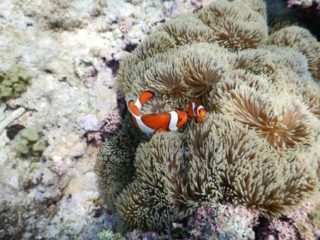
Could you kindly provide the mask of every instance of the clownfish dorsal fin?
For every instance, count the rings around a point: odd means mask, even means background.
[[[142,105],[146,103],[148,101],[153,98],[154,94],[153,92],[148,90],[149,91],[145,91],[140,94],[138,99],[135,101],[135,105],[136,105],[138,109],[141,109]]]

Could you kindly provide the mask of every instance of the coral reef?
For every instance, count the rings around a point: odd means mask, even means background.
[[[24,230],[25,226],[25,220],[23,216],[23,207],[19,206],[11,206],[8,202],[4,201],[0,201],[0,239],[17,239],[21,238],[21,236]]]
[[[313,226],[311,216],[313,212],[317,211],[313,202],[305,201],[300,207],[293,211],[289,214],[280,218],[275,219],[271,219],[259,218],[258,223],[254,228],[256,235],[256,239],[260,240],[265,239],[279,239],[286,240],[290,239],[295,240],[302,239],[311,240],[317,238],[317,227]]]
[[[230,239],[255,239],[255,234],[252,228],[256,223],[258,215],[256,213],[248,211],[246,208],[240,206],[236,207],[225,205],[218,204],[214,207],[203,207],[199,208],[196,212],[188,221],[188,227],[192,237],[190,239]]]
[[[116,132],[119,128],[121,124],[122,119],[121,117],[118,109],[116,109],[111,111],[109,115],[105,119],[103,124],[99,131],[90,131],[85,134],[86,139],[89,143],[93,143],[97,145],[101,145],[104,140],[107,136]]]
[[[101,240],[124,240],[124,238],[118,233],[115,234],[111,231],[105,231],[105,230],[101,232],[98,235],[98,239]]]
[[[118,215],[122,223],[129,229],[161,230],[192,215],[202,206],[214,206],[227,202],[235,207],[245,207],[268,219],[277,218],[288,214],[317,190],[318,182],[315,167],[320,156],[317,150],[320,134],[319,107],[319,59],[316,54],[319,44],[307,30],[298,27],[281,29],[268,36],[264,1],[230,1],[219,0],[193,14],[183,15],[163,24],[147,38],[121,63],[118,73],[119,89],[127,100],[136,99],[140,92],[147,89],[157,92],[155,98],[141,108],[142,113],[156,113],[179,108],[185,110],[191,101],[198,100],[205,106],[208,112],[203,122],[199,124],[189,121],[186,127],[177,132],[157,133],[149,139],[131,125],[128,117],[119,131],[109,138],[100,150],[97,168],[101,179],[101,188],[106,197],[107,203]],[[249,239],[253,239],[253,234],[248,232]],[[237,240],[235,233],[229,233]],[[291,34],[287,40],[285,33]]]
[[[1,203],[6,200],[9,210],[7,215],[0,215],[13,228],[5,227],[11,234],[4,239],[90,239],[95,239],[102,228],[114,229],[115,215],[102,207],[97,176],[94,170],[98,149],[94,144],[88,144],[85,134],[92,131],[100,137],[108,137],[117,127],[113,121],[106,122],[112,112],[117,106],[117,92],[115,76],[119,62],[127,56],[154,27],[165,21],[174,14],[191,11],[195,8],[190,1],[164,1],[160,0],[140,1],[136,6],[125,0],[97,0],[82,1],[54,0],[43,4],[43,0],[1,0],[0,5],[0,70],[7,73],[17,66],[23,66],[32,77],[31,83],[23,94],[9,101],[0,99],[0,195]],[[41,157],[17,156],[12,140],[21,129],[17,126],[43,126],[43,132],[49,144]],[[19,206],[28,206],[27,211],[23,211],[23,218],[17,222],[24,224],[23,232],[14,219],[9,219],[10,214],[15,218],[17,210],[22,211]],[[114,114],[115,121],[121,120]],[[205,0],[201,4],[207,4]]]
[[[94,0],[91,4],[81,3],[74,1],[57,0],[53,0],[50,5],[42,6],[40,1],[27,1],[25,5],[23,6],[24,14],[33,18],[40,22],[43,28],[47,28],[52,29],[57,31],[66,30],[68,31],[85,26],[85,20],[93,16],[97,16],[101,15],[102,10],[107,7],[106,1]],[[63,18],[60,16],[64,16]],[[85,9],[85,11],[82,10]]]
[[[301,6],[303,8],[309,8],[315,5],[316,6],[318,7],[316,8],[320,8],[320,1],[318,0],[289,0],[287,1],[288,7],[297,6]]]
[[[312,229],[315,236],[318,238],[320,237],[320,203],[318,202],[317,201],[315,205],[308,214],[310,219],[310,221],[313,227],[313,229]],[[302,227],[304,226],[302,221],[300,221],[300,226]],[[305,212],[304,213],[305,215]]]
[[[31,78],[24,69],[17,67],[7,72],[0,71],[0,100],[6,101],[10,99],[19,97],[23,92],[25,92],[31,80]]]
[[[14,147],[17,152],[18,155],[24,156],[28,156],[37,157],[41,156],[42,152],[47,148],[48,144],[42,133],[39,129],[35,128],[24,128],[16,135],[13,141]]]

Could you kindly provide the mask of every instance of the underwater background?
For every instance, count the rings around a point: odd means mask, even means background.
[[[319,194],[320,158],[320,19],[319,1],[245,0],[167,0],[53,0],[47,3],[40,0],[1,0],[0,8],[0,239],[320,239],[320,198]],[[156,133],[149,137],[134,126],[127,108],[127,100],[138,98],[144,90],[153,90],[157,95],[140,109],[142,114],[157,114],[178,109],[186,111],[189,103],[198,100],[208,112],[200,124],[191,119],[177,131]]]

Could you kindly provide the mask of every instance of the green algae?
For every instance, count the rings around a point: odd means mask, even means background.
[[[14,148],[19,156],[25,156],[40,157],[48,145],[48,144],[40,130],[36,128],[26,128],[22,130],[21,130],[14,139],[13,142]]]
[[[0,100],[5,101],[7,101],[11,99],[19,97],[21,94],[25,92],[27,88],[30,83],[31,79],[30,75],[28,74],[26,70],[20,67],[16,67],[9,71],[8,72],[0,71]]]

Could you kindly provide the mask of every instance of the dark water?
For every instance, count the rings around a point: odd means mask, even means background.
[[[281,21],[286,21],[288,20],[293,22],[300,26],[307,28],[319,41],[320,39],[320,10],[314,7],[307,9],[302,9],[297,7],[287,8],[286,5],[287,0],[266,0],[267,4],[268,22]]]

